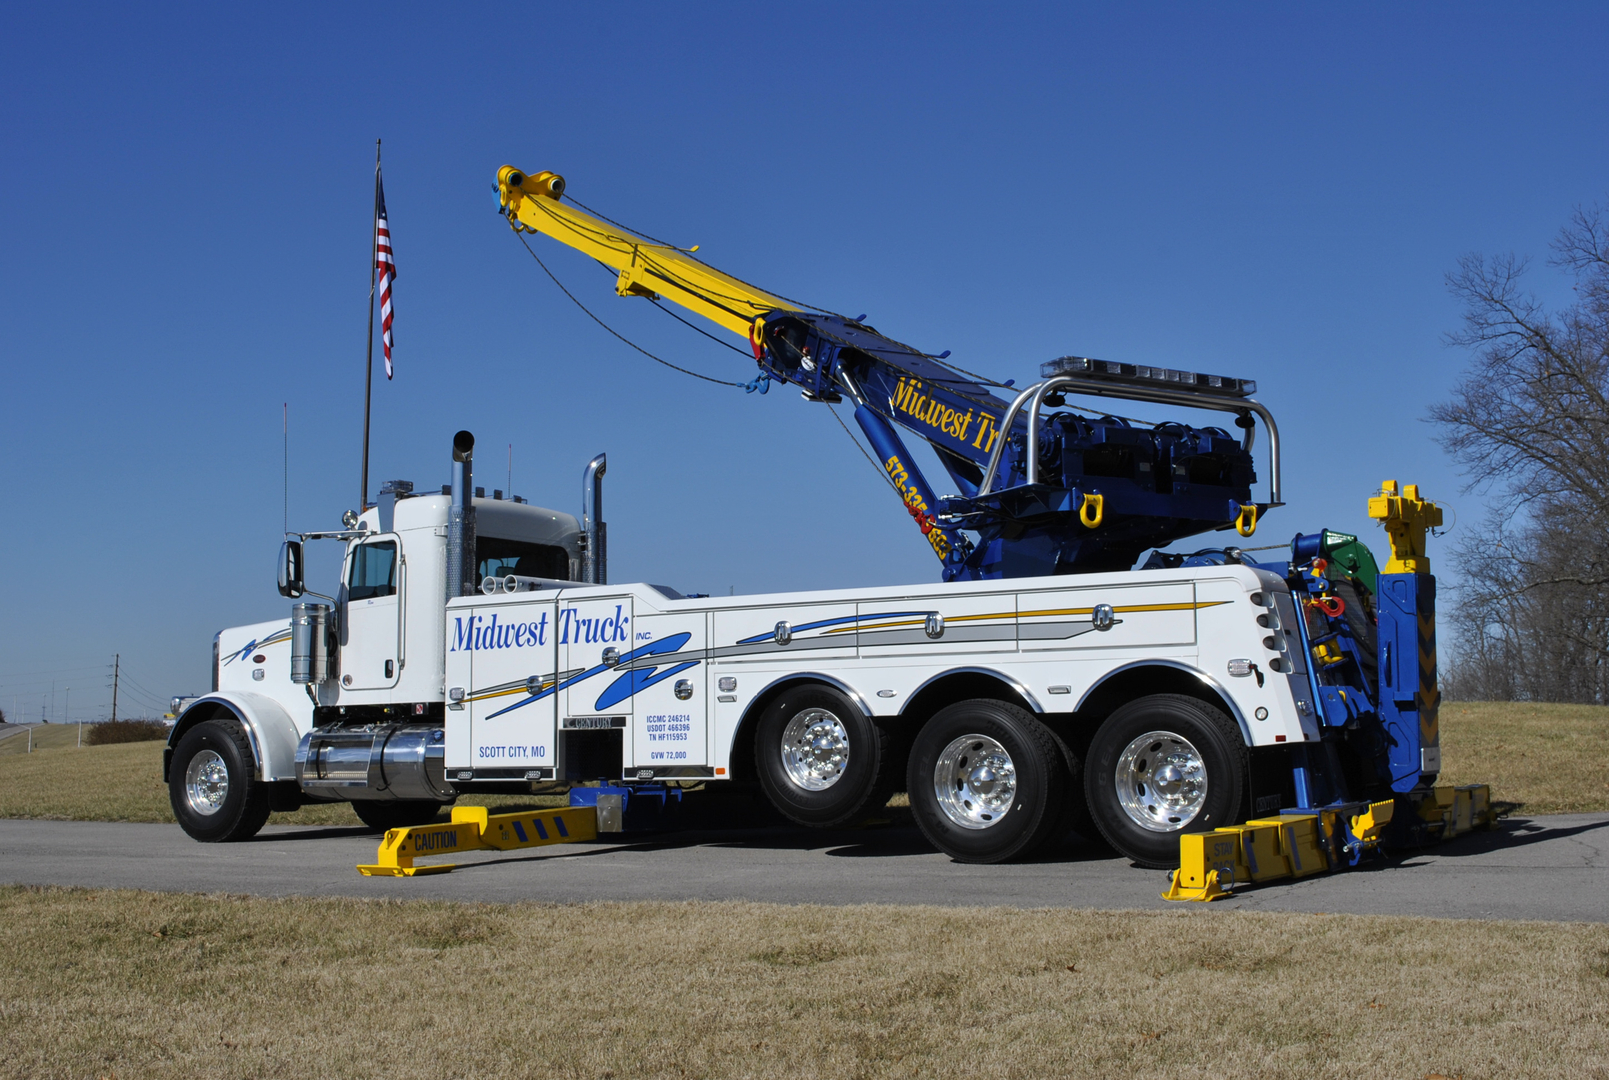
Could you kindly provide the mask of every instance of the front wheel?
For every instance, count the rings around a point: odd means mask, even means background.
[[[1202,701],[1182,695],[1160,694],[1135,700],[1117,709],[1097,730],[1086,758],[1085,783],[1090,812],[1100,833],[1119,852],[1144,867],[1167,868],[1178,865],[1180,833],[1206,831],[1238,821],[1246,781],[1247,753],[1239,728],[1222,711]]]
[[[208,720],[191,729],[180,739],[171,761],[169,775],[170,802],[178,822],[189,836],[203,842],[226,842],[250,839],[266,822],[271,809],[268,786],[254,781],[251,748],[239,724],[232,720]]]
[[[1080,793],[1073,786],[1066,750],[1052,732],[1032,714],[1019,707],[989,698],[954,703],[934,715],[919,731],[909,760],[907,786],[912,813],[923,834],[933,845],[960,863],[993,863],[1026,856],[1067,827],[1069,809]]]
[[[894,749],[888,733],[839,692],[817,683],[786,689],[766,710],[759,721],[755,743],[756,765],[762,787],[777,810],[799,824],[821,827],[842,825],[883,804],[892,792],[890,759]]]
[[[444,804],[427,800],[366,800],[352,801],[353,810],[361,821],[370,828],[382,832],[394,829],[428,824],[436,820]]]

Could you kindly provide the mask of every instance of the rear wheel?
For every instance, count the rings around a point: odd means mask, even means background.
[[[892,777],[899,771],[891,766],[894,745],[887,732],[839,692],[819,684],[808,684],[786,690],[766,709],[759,722],[755,745],[756,764],[761,784],[772,804],[785,816],[801,824],[826,827],[846,824],[884,804],[893,791]]]
[[[1180,833],[1208,831],[1238,821],[1246,782],[1247,754],[1239,728],[1222,711],[1193,697],[1163,694],[1141,698],[1119,708],[1098,728],[1086,760],[1085,782],[1090,812],[1100,833],[1119,852],[1145,867],[1166,868],[1178,865]]]
[[[261,829],[270,814],[270,796],[268,786],[253,780],[254,765],[249,743],[237,720],[210,720],[197,725],[180,738],[169,767],[170,804],[181,827],[193,838],[205,842],[228,842],[248,839]]]
[[[354,800],[352,806],[355,813],[364,824],[378,831],[428,824],[435,820],[445,804],[426,800]]]
[[[954,703],[933,716],[918,733],[909,759],[907,785],[912,813],[921,831],[934,846],[959,862],[990,863],[1026,856],[1069,825],[1068,807],[1080,794],[1072,785],[1065,747],[1041,721],[1022,708],[987,698]]]

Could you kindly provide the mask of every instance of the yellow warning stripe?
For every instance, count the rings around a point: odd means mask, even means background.
[[[473,693],[465,697],[464,701],[478,701],[519,694],[528,693],[528,686],[521,685],[516,687],[497,691]],[[555,684],[551,681],[541,684],[538,690],[546,690]]]

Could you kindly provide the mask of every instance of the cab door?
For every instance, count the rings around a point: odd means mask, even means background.
[[[406,569],[399,535],[391,533],[353,544],[348,551],[344,581],[345,598],[341,632],[341,687],[348,690],[387,690],[397,684],[403,663],[403,621],[405,613],[402,598]]]

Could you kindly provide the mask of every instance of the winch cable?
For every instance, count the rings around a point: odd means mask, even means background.
[[[523,235],[516,230],[515,234],[531,256],[548,276],[572,302],[600,326],[617,339],[650,359],[679,372],[710,383],[743,389],[745,384],[711,377],[689,370],[651,353],[615,330],[595,314],[564,286],[525,240]]]
[[[718,337],[666,307],[657,298],[649,297],[649,302],[667,315],[710,340],[752,361],[752,354],[722,337]],[[612,278],[617,276],[616,271],[601,261],[593,260]]]

